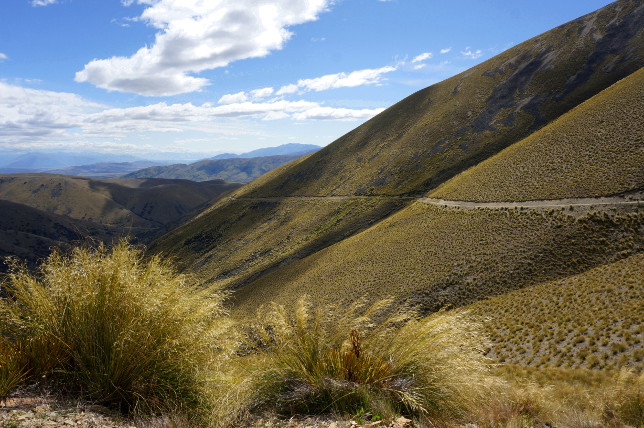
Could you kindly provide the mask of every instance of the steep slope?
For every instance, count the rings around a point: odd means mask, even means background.
[[[306,293],[317,301],[350,302],[363,296],[373,299],[390,297],[420,305],[427,311],[434,311],[445,306],[457,307],[493,295],[499,295],[509,291],[582,272],[599,265],[613,262],[644,249],[644,215],[630,205],[615,205],[605,212],[597,211],[598,207],[548,208],[515,209],[463,208],[446,207],[418,201],[374,226],[339,243],[261,277],[235,292],[235,306],[238,313],[250,313],[263,303],[272,300],[289,303]]]
[[[638,254],[615,263],[599,267],[578,275],[529,287],[500,296],[478,302],[470,307],[472,311],[489,319],[485,324],[491,341],[490,356],[499,361],[534,365],[597,368],[617,368],[626,366],[638,370],[644,369],[644,328],[641,311],[644,300],[644,254]]]
[[[644,31],[640,24],[644,18],[644,5],[639,1],[620,0],[598,11],[561,26],[521,44],[465,72],[410,96],[318,152],[271,171],[219,201],[193,220],[154,243],[151,251],[170,254],[186,269],[194,273],[203,281],[217,281],[223,286],[237,288],[271,271],[284,269],[287,265],[367,229],[455,175],[521,140],[566,112],[644,65]],[[428,210],[428,217],[437,215],[437,210]]]
[[[644,181],[644,78],[644,68],[636,72],[578,106],[555,121],[524,139],[446,183],[428,196],[452,200],[481,201],[512,201],[585,197],[616,194],[642,189]]]
[[[129,173],[123,177],[130,178],[151,178],[184,179],[196,181],[203,181],[219,179],[231,182],[246,183],[286,163],[294,160],[304,155],[304,153],[293,155],[282,155],[247,158],[233,158],[205,160],[189,164],[177,164],[165,166],[153,166]]]

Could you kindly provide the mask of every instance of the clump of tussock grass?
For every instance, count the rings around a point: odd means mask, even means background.
[[[229,325],[222,304],[224,296],[206,288],[196,288],[188,285],[186,277],[176,274],[167,263],[158,258],[143,260],[141,252],[122,242],[110,250],[103,247],[74,249],[69,256],[56,251],[41,265],[38,274],[33,274],[15,263],[1,287],[5,297],[0,302],[0,338],[20,352],[26,368],[36,378],[46,377],[67,393],[118,407],[123,411],[140,415],[153,412],[188,413],[196,417],[207,414],[212,406],[210,378],[220,355],[229,348],[227,332]]]
[[[8,394],[29,377],[29,374],[24,362],[23,354],[0,337],[0,402],[7,397]]]
[[[434,421],[442,421],[463,416],[473,407],[489,385],[488,363],[482,352],[483,344],[479,324],[460,311],[440,312],[422,320],[413,309],[403,309],[392,312],[393,300],[382,300],[370,306],[358,302],[346,309],[336,306],[314,306],[302,297],[291,311],[277,304],[263,307],[257,312],[257,322],[249,335],[252,349],[262,351],[258,363],[256,404],[271,404],[280,412],[290,414],[342,413],[353,414],[366,410],[385,416],[401,414]]]

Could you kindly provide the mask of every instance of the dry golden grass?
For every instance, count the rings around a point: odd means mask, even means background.
[[[234,293],[235,313],[252,312],[264,302],[273,300],[284,305],[307,293],[316,302],[351,302],[364,295],[376,299],[393,296],[399,299],[421,305],[424,310],[434,311],[446,305],[458,306],[527,286],[579,273],[599,265],[619,260],[642,249],[642,214],[629,211],[608,213],[592,212],[570,214],[569,210],[533,209],[464,209],[439,207],[417,202],[364,231],[303,259],[270,272]]]
[[[644,302],[644,254],[640,253],[615,263],[604,265],[574,276],[525,288],[475,303],[470,307],[473,312],[489,318],[485,324],[487,333],[491,341],[489,356],[500,362],[516,363],[540,367],[565,367],[599,369],[611,369],[628,368],[639,371],[644,370],[644,320],[641,315]]]
[[[221,357],[234,350],[230,334],[231,321],[224,314],[221,293],[188,285],[184,276],[175,274],[167,264],[158,259],[143,261],[140,253],[121,242],[110,251],[102,247],[95,249],[77,248],[68,257],[55,252],[42,265],[38,274],[33,274],[16,265],[2,284],[0,303],[0,344],[8,343],[0,351],[2,357],[16,355],[21,364],[14,364],[14,374],[28,373],[34,382],[47,377],[58,389],[72,395],[115,406],[127,413],[142,413],[166,411],[187,415],[196,420],[207,419],[214,404],[212,392],[221,386],[214,382],[212,373],[216,371]],[[0,373],[0,383],[7,377]],[[3,357],[0,366],[7,362]]]
[[[455,177],[430,193],[431,197],[453,200],[480,201],[512,201],[600,196],[620,193],[644,188],[644,101],[644,68],[626,77],[528,137]]]
[[[313,306],[305,296],[299,300],[292,309],[273,304],[260,309],[248,334],[249,349],[262,355],[255,378],[255,405],[284,414],[308,414],[331,413],[351,415],[368,412],[388,418],[402,414],[420,419],[430,424],[459,420],[475,407],[490,389],[489,363],[482,355],[484,339],[480,333],[482,327],[462,311],[441,312],[421,320],[413,309],[395,308],[392,300],[382,300],[368,306],[361,300],[346,308],[335,305]]]
[[[266,270],[307,255],[336,242],[368,226],[382,217],[400,207],[405,201],[382,198],[353,198],[345,200],[319,199],[262,200],[221,200],[216,205],[216,216],[202,215],[169,234],[151,246],[152,251],[176,258],[182,268],[191,271],[200,281],[209,282],[215,281],[219,287],[235,288],[246,281],[261,274]]]

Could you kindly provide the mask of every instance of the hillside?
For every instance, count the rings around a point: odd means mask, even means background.
[[[491,342],[490,356],[498,361],[543,366],[601,368],[615,369],[627,365],[639,370],[644,369],[643,329],[641,311],[644,294],[644,254],[640,253],[615,263],[602,266],[581,274],[537,285],[478,302],[469,308],[474,312],[490,319],[486,324]]]
[[[233,182],[246,183],[284,164],[299,158],[305,153],[290,155],[281,155],[246,158],[229,158],[204,160],[189,164],[177,164],[165,166],[154,166],[146,168],[124,175],[125,178],[152,178],[183,179],[195,181],[222,180]]]
[[[453,200],[482,201],[512,201],[585,197],[616,194],[642,189],[644,181],[644,88],[644,69],[640,69],[565,114],[560,118],[524,139],[446,183],[430,194],[431,197]]]
[[[412,295],[433,283],[445,283],[464,264],[484,251],[489,253],[488,261],[477,265],[472,275],[492,280],[486,292],[474,293],[477,297],[580,272],[640,250],[628,212],[620,214],[613,225],[601,226],[590,214],[580,222],[564,214],[552,220],[547,212],[522,212],[450,210],[419,203],[406,207],[455,175],[517,143],[644,65],[643,5],[636,1],[618,1],[596,12],[563,25],[519,45],[467,71],[414,94],[319,151],[271,171],[222,199],[191,221],[154,242],[150,250],[174,256],[179,264],[202,280],[238,290],[238,305],[261,294],[267,298],[274,295],[268,288],[278,287],[288,294],[297,290],[304,277],[288,266],[298,261],[317,268],[323,265],[321,249],[340,260],[355,260],[332,272],[345,278],[336,284],[343,296],[355,295],[363,271],[356,259],[364,246],[357,241],[362,236],[373,237],[375,258],[384,253],[394,256],[386,265],[398,266],[398,274],[387,271],[368,273],[375,282],[384,277],[390,285],[396,275],[414,287],[401,287]],[[587,242],[577,268],[562,267],[567,251],[577,252],[568,237]],[[460,255],[448,248],[453,218],[460,218],[463,230]],[[602,237],[615,245],[589,250],[598,241],[585,241],[586,228],[593,231],[588,236]],[[527,278],[507,286],[500,285],[509,271],[530,268],[529,275],[518,271],[511,276]],[[499,234],[509,247],[495,252],[482,244],[496,239]],[[385,224],[395,227],[399,246],[391,246]],[[430,280],[419,282],[425,276],[424,265],[437,267]],[[287,283],[269,283],[265,275],[270,272],[277,278],[289,278]],[[433,257],[444,257],[447,265],[439,268]],[[552,268],[552,273],[531,277],[532,273]],[[513,244],[524,249],[521,255],[512,253]],[[321,272],[311,283],[320,288]],[[471,236],[480,236],[481,243],[470,243]],[[488,229],[499,220],[499,230]],[[335,244],[348,252],[330,249]],[[524,238],[524,229],[535,235]],[[307,256],[320,262],[309,263]]]
[[[215,181],[199,183],[183,180],[141,179],[96,179],[59,175],[29,173],[12,175],[0,175],[0,201],[3,215],[0,224],[0,233],[4,237],[0,241],[0,254],[7,255],[14,254],[33,262],[49,253],[49,248],[90,239],[107,242],[120,237],[129,236],[137,242],[147,242],[190,217],[204,204],[241,185]]]

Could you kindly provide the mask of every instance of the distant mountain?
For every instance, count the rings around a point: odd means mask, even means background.
[[[282,165],[302,157],[306,152],[301,154],[270,156],[247,158],[236,158],[205,160],[186,165],[182,164],[150,167],[125,175],[126,178],[153,178],[184,179],[196,181],[203,181],[217,179],[233,182],[244,183],[249,182],[266,173]]]
[[[241,185],[218,180],[198,183],[186,180],[142,179],[95,179],[49,174],[27,173],[12,175],[0,175],[0,255],[18,255],[32,264],[49,253],[51,247],[67,247],[70,243],[90,240],[106,242],[127,236],[136,242],[146,242],[186,220],[223,194]],[[0,262],[0,272],[5,266]]]
[[[243,158],[250,158],[283,155],[302,155],[315,152],[321,149],[320,146],[308,144],[291,143],[273,147],[263,148],[240,154],[225,153],[209,158],[213,160],[220,159]]]
[[[136,161],[132,162],[103,162],[86,165],[72,166],[64,168],[52,170],[48,170],[47,173],[99,178],[115,178],[144,168],[166,164],[165,162],[141,161]]]
[[[14,157],[5,163],[0,159],[0,173],[41,172],[73,166],[90,164],[102,162],[129,162],[141,160],[142,159],[129,155],[114,155],[102,153],[83,153],[61,152],[31,152]]]

